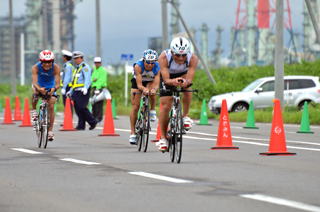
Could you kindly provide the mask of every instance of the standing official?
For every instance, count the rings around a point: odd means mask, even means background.
[[[92,96],[96,95],[97,96],[101,93],[103,88],[106,88],[107,84],[107,73],[105,69],[101,66],[101,57],[95,57],[94,59],[95,67],[91,77],[91,83],[92,83],[91,87],[93,88],[92,91]],[[92,113],[94,117],[99,121],[97,122],[101,122],[103,118],[103,110],[104,100],[103,100],[93,103],[92,106]]]
[[[72,64],[71,65],[72,53],[66,50],[62,50],[62,57],[64,64],[64,68],[62,72],[61,71],[60,85],[62,89],[61,88],[61,93],[63,97],[63,103],[65,107],[66,97],[66,93],[70,90],[72,86],[72,82],[73,74],[75,70]],[[70,102],[71,108],[71,112],[73,115],[73,107],[71,103]]]
[[[90,126],[89,130],[93,130],[96,126],[98,122],[93,116],[90,112],[87,107],[90,95],[91,75],[91,70],[89,66],[85,64],[83,60],[84,54],[78,50],[73,53],[74,62],[76,63],[76,69],[72,81],[72,87],[66,95],[72,95],[75,111],[78,117],[78,124],[75,130],[85,130],[85,122],[87,121]]]

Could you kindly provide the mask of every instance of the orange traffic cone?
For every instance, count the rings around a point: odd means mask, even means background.
[[[22,119],[21,113],[21,109],[20,105],[19,98],[20,97],[16,96],[15,103],[15,108],[14,117],[14,121],[21,121]]]
[[[6,102],[5,113],[4,122],[1,124],[5,125],[16,124],[12,122],[11,108],[10,103],[9,97],[8,96]]]
[[[104,125],[103,132],[102,134],[99,134],[99,136],[119,136],[119,134],[115,134],[113,119],[113,116],[111,103],[111,99],[107,99],[105,115]]]
[[[217,144],[215,147],[211,147],[212,150],[225,149],[239,149],[239,147],[237,147],[233,146],[232,142],[232,138],[231,134],[229,118],[228,113],[227,104],[225,99],[223,99],[222,104],[221,112],[220,117],[218,135],[217,140]]]
[[[30,118],[31,120],[30,115],[29,106],[28,102],[28,98],[27,97],[25,98],[24,109],[22,123],[22,124],[18,126],[20,127],[33,127],[33,125],[31,123]]]
[[[275,99],[274,109],[273,120],[272,124],[270,140],[269,147],[269,151],[264,153],[260,153],[260,155],[267,156],[278,155],[282,155],[291,156],[297,154],[295,153],[291,153],[287,151],[283,123],[281,108],[280,102],[279,99]]]
[[[58,131],[76,131],[78,130],[74,129],[73,124],[71,110],[70,102],[70,98],[68,97],[67,96],[66,100],[64,116],[64,119],[63,128]]]

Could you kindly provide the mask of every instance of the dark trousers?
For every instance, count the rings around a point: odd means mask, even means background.
[[[103,110],[104,102],[106,101],[102,100],[98,102],[96,102],[96,103],[92,105],[92,113],[95,118],[100,122],[102,121],[103,117]],[[96,95],[94,93],[94,91],[96,89],[93,89],[92,96]],[[99,89],[100,93],[102,92],[102,89]]]
[[[74,91],[73,95],[72,96],[73,98],[75,111],[78,117],[78,127],[82,129],[85,129],[85,122],[88,122],[91,126],[95,124],[96,124],[97,121],[90,112],[87,107],[90,95],[90,88],[89,88],[88,92],[85,96],[81,91]]]
[[[66,95],[62,95],[63,99],[63,102],[65,108],[66,98],[67,98]],[[72,117],[73,115],[73,107],[71,103],[71,102],[70,100],[71,111]],[[70,88],[71,87],[67,86],[66,90],[66,94],[70,89]]]

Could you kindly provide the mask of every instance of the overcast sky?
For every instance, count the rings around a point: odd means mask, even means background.
[[[134,61],[140,59],[143,51],[148,48],[148,38],[162,36],[161,0],[100,0],[102,57],[103,61],[113,63],[119,62],[121,54],[134,54]],[[203,23],[207,24],[209,29],[208,34],[208,52],[211,57],[211,51],[216,48],[217,35],[216,29],[219,24],[225,29],[222,33],[222,40],[223,56],[226,57],[230,52],[230,28],[235,25],[237,4],[239,0],[227,0],[223,1],[213,0],[180,0],[180,11],[188,27],[192,27],[196,29],[196,41],[201,52],[201,33],[200,29]],[[83,0],[76,5],[74,13],[76,15],[75,26],[75,50],[83,51],[86,55],[91,54],[95,55],[96,50],[95,45],[96,32],[95,25],[95,0]],[[294,32],[300,33],[300,41],[302,41],[303,27],[303,17],[302,13],[304,0],[289,0],[292,13],[292,20]],[[14,16],[20,16],[26,12],[25,0],[12,0]],[[9,14],[9,0],[0,0],[0,16],[3,17]],[[168,23],[170,26],[171,18],[171,5],[168,4]],[[285,30],[285,37],[289,36]],[[182,24],[179,28],[183,29]],[[285,9],[287,7],[285,0]]]

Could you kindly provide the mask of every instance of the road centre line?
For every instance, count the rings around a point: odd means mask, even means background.
[[[10,148],[13,150],[20,151],[25,153],[34,154],[44,154],[41,152],[39,152],[31,150],[20,148]]]
[[[273,197],[260,194],[242,194],[244,195],[239,195],[242,197],[256,200],[263,201],[271,203],[285,206],[308,211],[316,212],[320,212],[320,207],[299,202],[295,201],[288,200],[280,198]]]
[[[175,178],[159,175],[154,174],[145,172],[127,172],[130,174],[146,177],[160,180],[176,183],[193,183],[193,181],[186,180]]]
[[[70,158],[60,158],[60,160],[65,161],[76,163],[88,165],[98,165],[102,163],[92,162],[86,161]]]

